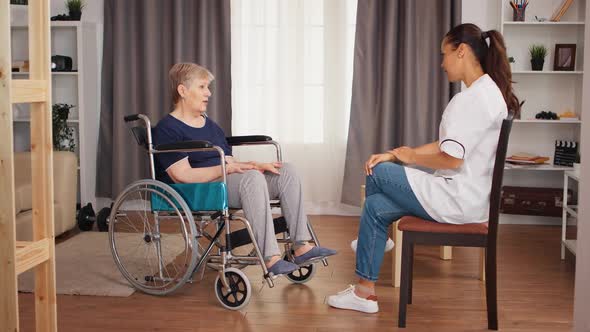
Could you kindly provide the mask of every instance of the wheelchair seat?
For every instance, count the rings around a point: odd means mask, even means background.
[[[170,184],[168,185],[176,190],[188,205],[192,211],[222,211],[228,209],[228,202],[226,184],[222,182],[213,182],[209,183],[184,183]],[[165,211],[169,212],[175,209],[163,199],[159,196],[155,195],[152,198],[152,209],[155,211]]]

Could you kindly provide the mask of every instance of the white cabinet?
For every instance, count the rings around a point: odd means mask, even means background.
[[[76,106],[70,112],[68,123],[74,128],[76,144],[76,152],[79,157],[79,201],[83,204],[90,202],[95,205],[96,159],[98,139],[99,115],[99,104],[98,95],[100,80],[100,74],[98,70],[97,31],[95,23],[75,21],[56,21],[51,23],[51,54],[72,57],[73,72],[52,72],[52,102],[72,104]],[[14,126],[14,151],[25,151],[30,150],[30,141],[29,110],[28,105],[20,104],[13,107]],[[12,25],[11,30],[12,61],[26,60],[29,58],[28,49],[28,27],[21,25]],[[27,79],[29,74],[25,73],[13,73],[13,79]]]

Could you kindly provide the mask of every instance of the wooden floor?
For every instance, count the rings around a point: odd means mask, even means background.
[[[263,285],[260,270],[253,266],[245,268],[255,290],[249,306],[239,312],[227,311],[218,304],[213,289],[214,273],[207,273],[203,281],[184,287],[173,295],[165,297],[152,297],[137,292],[128,298],[80,296],[58,296],[58,323],[60,331],[293,331],[301,332],[348,331],[397,331],[398,290],[391,287],[391,256],[387,253],[377,290],[381,312],[372,315],[329,308],[325,299],[355,281],[354,270],[355,258],[349,246],[350,241],[357,235],[358,217],[314,216],[312,221],[323,245],[338,249],[340,254],[330,259],[330,267],[321,266],[313,279],[305,285],[295,285],[284,279],[278,279],[273,289]],[[559,227],[500,225],[498,278],[499,288],[499,322],[501,331],[569,331],[572,327],[574,272],[571,256],[564,262],[560,261]],[[413,304],[408,307],[407,328],[399,330],[436,332],[453,331],[486,331],[485,287],[477,278],[477,250],[467,248],[455,248],[453,261],[438,260],[438,247],[418,247],[416,251]],[[32,295],[22,293],[19,297],[21,331],[34,331],[34,303]]]

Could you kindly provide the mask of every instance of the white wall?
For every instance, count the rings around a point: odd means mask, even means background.
[[[590,144],[586,143],[581,146],[582,165],[581,166],[581,186],[579,201],[579,217],[577,241],[576,272],[575,292],[574,315],[574,331],[579,332],[586,332],[590,331],[590,297],[590,187]],[[583,102],[583,108],[586,114],[590,114],[587,109],[590,107],[590,75],[585,74],[583,81],[583,89],[584,93]],[[589,142],[590,138],[590,122],[588,118],[582,123],[582,142]],[[585,45],[590,45],[590,27],[587,23],[585,27]],[[586,64],[590,63],[590,52],[586,51],[584,56]],[[586,18],[590,18],[590,6],[586,6]]]
[[[462,23],[473,23],[479,26],[483,30],[489,30],[494,29],[499,30],[499,25],[500,5],[498,4],[498,0],[478,0],[476,1],[462,0]]]

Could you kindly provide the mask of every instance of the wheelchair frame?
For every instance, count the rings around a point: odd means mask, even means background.
[[[218,275],[215,285],[218,299],[224,307],[235,310],[244,307],[249,301],[249,293],[245,302],[236,307],[228,306],[219,296],[220,286],[229,291],[233,288],[225,273],[236,264],[241,267],[260,264],[264,278],[269,286],[274,287],[273,280],[277,277],[269,273],[264,262],[264,258],[256,241],[250,223],[247,219],[233,214],[238,211],[227,207],[220,211],[193,211],[189,208],[187,215],[188,222],[194,224],[189,226],[195,239],[191,239],[188,243],[196,248],[191,247],[192,253],[190,266],[180,282],[171,289],[161,294],[139,287],[144,292],[159,295],[165,295],[174,291],[187,282],[193,282],[193,275],[202,268],[201,280],[206,266],[218,270]],[[126,123],[142,120],[145,127],[144,134],[140,127],[133,127],[132,131],[139,145],[146,149],[149,157],[151,179],[137,181],[131,184],[117,197],[109,219],[109,237],[112,254],[118,267],[127,280],[137,289],[138,286],[126,271],[118,255],[113,235],[114,229],[113,223],[116,222],[118,208],[126,198],[125,194],[138,184],[148,186],[152,185],[174,191],[174,189],[161,181],[156,180],[154,155],[162,153],[179,152],[193,152],[216,151],[219,155],[221,163],[223,184],[227,187],[227,179],[225,161],[225,154],[223,149],[206,141],[190,141],[154,146],[152,140],[151,123],[148,117],[142,114],[137,114],[124,117]],[[177,207],[172,201],[168,200],[176,210],[170,214],[152,210],[155,224],[155,233],[150,230],[150,240],[155,242],[158,260],[158,274],[162,279],[164,265],[161,252],[159,223],[161,218],[165,218],[170,215],[180,217],[184,224],[183,218]],[[279,144],[267,136],[240,136],[226,138],[230,146],[259,145],[273,145],[276,151],[277,161],[282,162],[282,152]],[[285,223],[278,218],[275,222],[275,227],[282,234],[282,238],[277,238],[277,242],[285,244],[285,258],[292,261],[291,246],[291,239]],[[254,248],[247,256],[233,254],[234,244],[240,246],[248,243],[248,237]],[[315,271],[312,263],[301,268],[308,268],[310,272],[308,276],[302,279],[286,276],[295,283],[303,283],[310,279]],[[176,191],[176,195],[169,193],[179,204],[183,210],[187,211],[188,205]],[[203,253],[199,256],[200,245],[197,240],[203,237],[210,241]],[[236,220],[243,224],[244,229],[232,232],[229,225]],[[311,242],[320,245],[312,226],[309,222],[307,226],[311,236]],[[212,223],[216,225],[215,235],[208,234],[204,229]],[[271,208],[280,206],[279,202],[271,202]],[[241,278],[245,278],[244,283],[250,287],[246,276],[242,273]],[[327,258],[321,258],[323,265],[328,266]],[[189,232],[183,227],[185,240]],[[225,233],[225,243],[221,242],[221,235]],[[213,255],[214,247],[217,247],[217,253]]]

